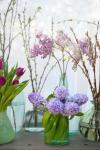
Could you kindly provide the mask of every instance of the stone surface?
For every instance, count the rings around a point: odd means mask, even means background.
[[[19,134],[18,134],[15,139],[12,143],[0,146],[0,150],[100,150],[100,142],[96,143],[90,142],[84,139],[83,138],[79,133],[76,135],[74,135],[70,137],[70,141],[69,145],[65,146],[58,146],[60,147],[53,146],[49,146],[45,144],[44,145],[43,133],[34,133],[24,132]]]

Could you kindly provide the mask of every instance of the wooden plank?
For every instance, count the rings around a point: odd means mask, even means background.
[[[34,133],[25,132],[18,134],[13,142],[8,144],[2,145],[0,146],[0,150],[100,150],[100,142],[96,143],[94,142],[90,142],[84,139],[79,133],[76,135],[71,136],[70,139],[69,145],[63,146],[49,146],[45,144],[44,145],[43,133]]]

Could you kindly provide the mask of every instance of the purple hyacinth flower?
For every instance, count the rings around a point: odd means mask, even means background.
[[[47,108],[50,113],[55,114],[59,114],[63,112],[64,105],[63,104],[58,98],[53,98],[51,99],[50,99],[46,105]]]
[[[55,93],[55,97],[60,98],[58,99],[62,100],[66,99],[69,95],[68,89],[67,88],[63,86],[60,86],[55,90],[54,95]]]
[[[84,104],[88,101],[88,97],[84,94],[79,93],[75,94],[72,98],[72,101],[76,103],[80,106]]]
[[[34,107],[41,107],[44,99],[39,93],[32,92],[34,93],[29,94],[28,97],[29,101],[33,104]]]
[[[63,115],[65,116],[69,116],[74,115],[79,112],[80,109],[78,104],[73,102],[66,102],[64,108]]]

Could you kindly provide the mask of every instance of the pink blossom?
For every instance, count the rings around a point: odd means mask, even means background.
[[[88,55],[89,53],[89,44],[87,40],[88,39],[82,39],[84,40],[79,40],[78,45],[79,45],[79,49],[83,52],[81,53]]]
[[[64,47],[68,45],[68,39],[69,39],[67,35],[62,31],[58,31],[55,39],[56,43],[60,46]]]
[[[30,53],[31,57],[35,57],[39,55],[40,53],[40,45],[36,44],[33,46],[34,47],[30,49]]]
[[[51,54],[52,53],[53,43],[52,39],[47,36],[47,35],[40,33],[36,35],[37,41],[38,39],[38,44],[35,44],[31,50],[30,48],[30,53],[31,57],[36,57],[40,55],[43,57],[41,58],[44,58]]]
[[[74,62],[78,64],[81,59],[81,54],[80,50],[76,48],[76,49],[73,50],[73,58],[76,60]]]
[[[84,40],[79,40],[78,45],[79,48],[82,53],[82,55],[86,55],[88,59],[88,60],[90,63],[91,65],[93,60],[92,56],[94,51],[93,44],[91,43],[88,43],[90,42],[86,39],[82,39]],[[90,44],[91,44],[91,48],[90,49]]]

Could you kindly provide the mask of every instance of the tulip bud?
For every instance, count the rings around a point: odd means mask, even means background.
[[[19,77],[23,75],[25,71],[24,68],[23,68],[20,67],[16,69],[16,75]]]

